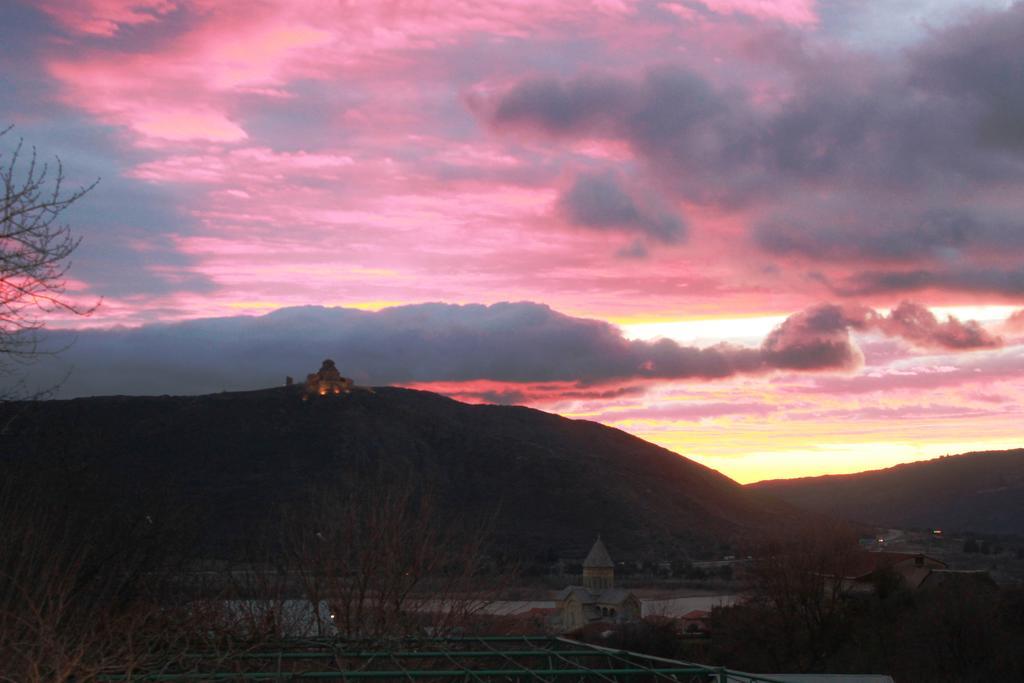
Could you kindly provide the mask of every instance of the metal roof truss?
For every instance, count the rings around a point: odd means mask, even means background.
[[[229,647],[226,653],[190,652],[173,664],[150,670],[109,674],[99,679],[103,681],[200,682],[230,681],[265,682],[294,681],[484,681],[488,682],[567,681],[668,681],[694,683],[780,683],[772,679],[716,667],[656,657],[634,652],[607,648],[563,638],[536,636],[492,636],[449,638],[404,639],[381,643],[327,639],[295,639],[279,643]]]

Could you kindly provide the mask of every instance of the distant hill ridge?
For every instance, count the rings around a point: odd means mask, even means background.
[[[987,533],[1024,535],[1024,448],[1001,451],[975,452],[898,465],[890,468],[851,474],[758,482],[746,488],[769,494],[804,509],[825,513],[856,521],[896,528],[930,528]]]
[[[800,516],[789,506],[754,494],[716,471],[616,429],[520,407],[465,404],[433,393],[388,387],[302,401],[297,386],[255,391],[192,396],[129,397],[119,396],[0,405],[0,468],[56,466],[68,472],[67,496],[88,480],[113,500],[133,496],[141,515],[155,499],[193,517],[203,553],[227,553],[265,531],[282,505],[302,501],[316,485],[376,467],[432,483],[445,514],[461,519],[480,519],[497,511],[495,544],[510,552],[532,557],[583,556],[599,532],[619,559],[672,548],[696,554],[719,552],[722,541],[756,537]]]

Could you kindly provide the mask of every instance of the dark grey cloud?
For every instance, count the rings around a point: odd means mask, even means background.
[[[716,86],[697,72],[679,65],[653,68],[638,78],[596,73],[565,80],[544,77],[526,78],[489,104],[478,105],[478,112],[498,128],[526,128],[556,137],[603,137],[625,140],[679,194],[700,202],[745,203],[771,195],[781,187],[839,180],[856,183],[858,190],[884,191],[894,186],[918,188],[923,184],[985,183],[995,179],[1024,178],[1024,157],[1016,150],[985,143],[991,119],[1020,123],[1016,90],[1024,88],[1012,83],[1014,66],[1024,61],[1024,47],[1000,35],[1024,32],[1024,4],[948,30],[928,41],[896,68],[866,59],[822,59],[796,35],[772,33],[782,44],[774,48],[787,54],[788,67],[797,79],[792,92],[775,107],[760,106],[750,91]],[[975,43],[993,40],[986,59],[976,59]],[[963,77],[951,80],[950,71],[963,73]],[[713,180],[724,187],[706,187]]]
[[[487,380],[503,382],[577,382],[591,384],[626,378],[712,378],[762,370],[757,350],[726,347],[690,348],[669,341],[647,342],[626,340],[617,327],[603,322],[566,316],[537,303],[499,303],[490,306],[431,304],[398,307],[372,312],[338,308],[304,307],[283,309],[264,316],[208,319],[127,329],[81,331],[73,345],[55,361],[45,359],[35,372],[37,385],[58,377],[74,366],[62,395],[101,393],[193,393],[278,385],[286,375],[299,376],[315,369],[326,355],[362,384],[377,384]],[[66,333],[51,333],[50,344],[65,344],[72,336]]]
[[[840,296],[867,296],[880,294],[909,293],[935,289],[987,294],[1019,296],[1024,295],[1024,267],[1008,268],[981,265],[964,267],[955,265],[945,268],[930,268],[899,270],[866,270],[837,282],[829,282],[829,286]]]
[[[668,244],[677,243],[685,237],[685,225],[677,212],[649,192],[644,194],[627,190],[618,176],[610,172],[595,173],[581,173],[558,201],[559,208],[568,220],[576,225],[598,231],[615,231],[638,234],[656,241]]]
[[[745,209],[753,216],[751,242],[768,258],[783,257],[844,264],[855,279],[833,290],[842,296],[932,289],[1023,294],[1019,273],[1024,245],[1024,45],[1024,2],[1005,9],[973,12],[941,31],[932,31],[910,49],[881,57],[818,44],[794,32],[776,30],[756,47],[758,58],[772,64],[771,83],[785,82],[766,105],[764,92],[729,87],[682,66],[661,66],[634,77],[599,72],[566,79],[529,77],[489,101],[477,102],[476,113],[500,132],[511,129],[553,139],[596,138],[626,143],[663,191],[690,202]]]
[[[563,82],[553,78],[538,78],[524,80],[504,95],[493,110],[492,119],[499,124],[513,124],[526,123],[535,124],[552,133],[570,135],[601,132],[613,134],[620,124],[620,119],[630,112],[630,102],[636,94],[636,88],[628,81],[594,73]]]
[[[665,182],[678,195],[698,201],[736,203],[749,193],[743,182],[748,174],[746,167],[756,171],[758,126],[746,101],[739,93],[718,91],[688,68],[661,67],[649,70],[641,79],[633,80],[617,76],[594,73],[563,81],[545,77],[526,79],[505,93],[497,102],[479,105],[480,112],[498,127],[530,128],[557,137],[599,137],[625,140],[665,178],[685,178],[685,182]]]
[[[871,262],[912,262],[927,258],[938,260],[972,249],[1001,252],[1010,249],[1024,249],[1024,218],[962,207],[924,210],[917,214],[886,206],[862,207],[826,205],[805,206],[785,217],[777,216],[755,226],[753,236],[756,243],[767,252],[780,255],[797,255],[824,261],[847,261],[855,259]]]
[[[942,322],[927,308],[911,302],[903,302],[885,315],[865,306],[823,304],[792,315],[766,337],[762,347],[770,362],[777,367],[796,369],[806,369],[818,366],[857,366],[862,360],[859,350],[850,343],[849,331],[875,332],[903,340],[917,347],[950,350],[962,350],[996,348],[1002,345],[1002,339],[988,331],[975,321],[961,321],[950,315]]]
[[[920,346],[950,349],[967,349],[994,348],[1003,344],[1000,339],[986,330],[975,321],[961,321],[949,315],[945,321],[939,321],[935,315],[926,308],[909,302],[903,302],[883,318],[876,318],[872,323],[888,335],[902,338]]]
[[[864,361],[860,351],[852,342],[849,329],[858,325],[859,317],[847,309],[834,305],[822,305],[789,317],[766,337],[761,347],[768,361],[776,367],[793,370],[808,370],[820,367],[831,367],[851,369],[859,366]]]
[[[850,337],[850,330],[873,329],[923,345],[952,346],[951,340],[968,340],[956,321],[929,323],[926,313],[884,318],[865,308],[822,306],[792,316],[768,336],[759,348],[720,344],[703,348],[684,346],[670,340],[644,341],[626,339],[617,327],[604,322],[567,316],[540,304],[524,302],[483,305],[420,304],[369,312],[340,308],[302,307],[282,309],[264,316],[204,319],[131,328],[49,333],[49,347],[72,345],[56,357],[44,358],[31,368],[30,382],[39,388],[60,380],[70,371],[60,395],[202,393],[280,385],[287,374],[299,378],[316,369],[324,356],[334,358],[342,370],[362,384],[483,381],[518,383],[569,382],[584,387],[633,380],[672,379],[711,379],[781,370],[820,371],[852,369],[860,363],[860,353]],[[515,395],[495,393],[489,397],[504,401],[515,400]]]
[[[912,54],[912,82],[923,88],[962,102],[976,110],[978,140],[981,144],[1006,153],[1024,153],[1024,79],[1021,75],[1024,64],[1024,4],[1017,3],[1003,12],[974,13],[970,20],[938,32]]]

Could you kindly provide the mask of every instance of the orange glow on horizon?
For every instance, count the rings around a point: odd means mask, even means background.
[[[714,469],[743,484],[766,480],[854,473],[974,451],[1001,450],[1024,447],[1024,442],[1015,423],[1005,420],[991,420],[990,433],[976,439],[964,439],[955,427],[933,424],[931,436],[924,436],[929,430],[918,427],[910,434],[893,433],[892,440],[876,440],[886,433],[886,424],[874,425],[873,429],[851,430],[841,424],[815,425],[813,429],[793,428],[791,435],[785,424],[772,425],[726,436],[722,427],[707,426],[679,433],[623,429]]]

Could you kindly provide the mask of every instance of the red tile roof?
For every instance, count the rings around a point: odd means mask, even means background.
[[[936,562],[945,567],[946,563],[931,557],[918,553],[878,552],[864,552],[859,554],[841,568],[842,575],[846,578],[862,578],[880,570],[889,568],[906,561],[912,561],[919,557],[932,562]]]

